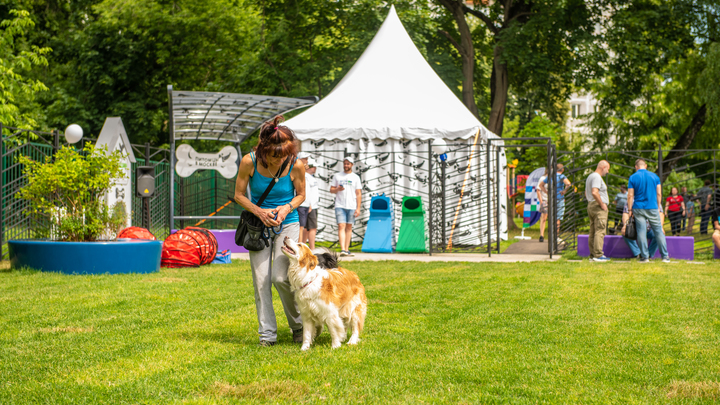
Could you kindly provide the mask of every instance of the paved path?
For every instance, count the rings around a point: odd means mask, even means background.
[[[514,243],[509,246],[502,254],[522,255],[526,254],[533,255],[541,255],[548,256],[548,242],[546,241],[541,243],[536,239],[529,240],[521,240]]]
[[[419,261],[424,262],[439,261],[452,262],[456,261],[475,262],[521,262],[550,261],[549,256],[544,256],[535,254],[531,255],[515,254],[494,254],[490,257],[485,254],[471,254],[465,253],[451,254],[445,253],[429,255],[427,254],[405,254],[355,253],[355,257],[343,257],[339,260],[346,261],[383,261],[387,260],[402,261]],[[231,257],[234,259],[249,260],[249,253],[233,253]],[[560,258],[560,255],[553,255],[553,260]]]

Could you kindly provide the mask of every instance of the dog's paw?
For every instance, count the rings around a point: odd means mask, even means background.
[[[332,344],[332,349],[336,349],[341,347],[341,343],[339,342],[335,343]]]
[[[355,345],[359,343],[360,339],[355,337],[353,337],[346,343],[349,345]]]
[[[306,351],[310,349],[310,345],[309,344],[307,345],[302,345],[301,350],[302,351]]]

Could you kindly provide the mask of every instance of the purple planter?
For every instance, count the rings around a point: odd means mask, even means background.
[[[236,246],[234,237],[235,233],[235,230],[210,230],[214,235],[217,240],[218,244],[218,252],[221,252],[228,249],[231,253],[246,253],[249,251],[241,246]],[[174,233],[177,231],[173,229],[170,233]]]
[[[666,236],[668,251],[670,258],[688,260],[694,260],[694,237],[686,236]],[[606,257],[611,258],[631,258],[634,256],[621,235],[606,235],[604,239],[603,251]],[[582,257],[588,257],[590,253],[588,239],[588,235],[578,235],[578,242],[577,247],[578,255]],[[653,258],[660,258],[659,249]]]

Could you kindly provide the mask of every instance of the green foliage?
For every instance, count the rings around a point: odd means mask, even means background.
[[[552,121],[546,116],[541,114],[534,117],[522,130],[517,133],[517,137],[540,137],[551,138],[552,142],[558,150],[565,151],[579,151],[583,146],[584,139],[578,134],[568,133],[564,131],[564,126],[561,126]],[[508,160],[518,159],[519,163],[516,169],[516,174],[529,174],[538,168],[545,167],[547,160],[547,150],[544,143],[537,142],[539,147],[533,147],[513,149],[508,149]]]
[[[116,229],[125,218],[117,212],[122,208],[117,206],[110,210],[103,198],[112,186],[114,180],[124,177],[121,167],[122,152],[118,151],[108,154],[103,149],[96,149],[91,143],[87,143],[82,152],[68,146],[62,148],[52,157],[47,157],[45,162],[32,161],[28,156],[22,156],[19,163],[25,166],[24,173],[27,177],[27,184],[17,193],[17,198],[28,200],[30,206],[27,213],[39,219],[38,223],[48,225],[40,230],[45,236],[66,241],[91,241]]]
[[[665,182],[664,181],[662,186],[663,190],[663,196],[666,197],[671,196],[671,187],[677,187],[679,193],[682,193],[682,187],[686,187],[689,192],[695,194],[703,185],[703,179],[696,177],[695,173],[686,171],[680,172],[673,171],[669,175]]]
[[[46,67],[48,63],[45,56],[52,50],[48,47],[28,46],[22,39],[35,25],[27,11],[21,10],[11,10],[10,14],[13,18],[0,21],[0,123],[10,126],[33,129],[37,124],[38,110],[34,102],[35,95],[48,89],[40,80],[32,79],[24,74],[33,67]]]
[[[720,15],[717,4],[703,1],[673,0],[660,2],[648,1],[629,1],[625,7],[618,7],[605,21],[605,49],[598,49],[598,57],[606,60],[602,65],[606,70],[589,86],[600,102],[597,112],[591,115],[589,124],[596,149],[614,145],[619,149],[656,149],[660,144],[666,151],[674,147],[704,104],[707,108],[709,118],[690,144],[690,148],[716,148],[720,146],[716,135],[720,125],[716,119],[720,98],[717,81],[720,77],[720,57],[717,45],[717,26]]]

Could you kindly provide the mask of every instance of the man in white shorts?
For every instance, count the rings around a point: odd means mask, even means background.
[[[305,176],[306,198],[304,202],[297,209],[299,217],[300,229],[300,242],[309,244],[310,249],[315,249],[315,238],[317,231],[317,210],[319,202],[319,185],[318,181],[314,176],[317,169],[315,160],[310,156],[307,161]]]
[[[349,251],[349,247],[352,237],[352,227],[356,217],[360,216],[361,196],[361,181],[358,175],[352,172],[352,168],[354,164],[354,159],[350,156],[344,158],[343,165],[343,172],[336,173],[332,178],[330,192],[336,195],[335,202],[335,210],[338,226],[340,250],[340,256],[355,256]]]

